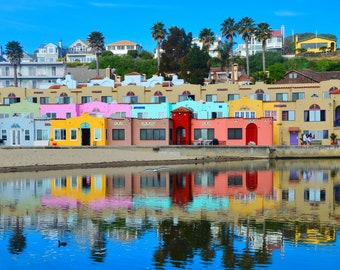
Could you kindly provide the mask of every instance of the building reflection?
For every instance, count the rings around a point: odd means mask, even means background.
[[[91,245],[90,258],[96,262],[103,262],[107,255],[106,246],[108,241],[132,241],[143,235],[148,228],[153,227],[157,228],[157,235],[161,244],[154,253],[155,265],[161,267],[169,258],[178,263],[177,267],[185,267],[184,262],[193,256],[195,250],[200,249],[203,257],[208,261],[215,255],[210,243],[223,247],[225,268],[247,266],[251,267],[255,261],[270,264],[271,253],[276,250],[283,250],[285,239],[293,243],[322,244],[335,242],[337,223],[340,218],[340,177],[335,169],[291,168],[279,170],[258,169],[217,170],[203,167],[196,170],[153,170],[137,172],[127,172],[87,175],[68,175],[36,180],[21,180],[0,182],[1,209],[0,222],[2,230],[0,234],[11,231],[13,236],[10,245],[12,253],[20,253],[27,245],[23,230],[27,226],[37,226],[45,237],[56,235],[64,235],[70,231],[75,235],[87,236]],[[233,246],[235,238],[245,238],[246,248],[235,253],[237,248]]]

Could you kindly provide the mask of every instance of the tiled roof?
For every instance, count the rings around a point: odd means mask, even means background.
[[[281,30],[276,30],[272,31],[272,37],[278,37],[283,36]]]
[[[137,44],[131,41],[127,40],[122,40],[120,41],[111,43],[106,46],[113,46],[128,45],[137,45]]]

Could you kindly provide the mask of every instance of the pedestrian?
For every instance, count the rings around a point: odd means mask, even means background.
[[[307,143],[307,136],[304,132],[303,137],[303,144],[306,145]]]

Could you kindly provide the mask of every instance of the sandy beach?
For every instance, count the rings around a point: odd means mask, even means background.
[[[116,148],[104,147],[102,148],[0,148],[0,159],[1,157],[0,168],[0,172],[26,171],[39,170],[54,170],[78,168],[113,167],[140,166],[150,164],[178,164],[188,162],[194,158],[182,156],[178,153],[174,152],[158,152],[150,150],[150,148],[143,149],[129,148]]]

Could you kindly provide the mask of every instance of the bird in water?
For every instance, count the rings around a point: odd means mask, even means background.
[[[171,168],[167,167],[163,166],[165,167],[152,168],[148,168],[143,171],[143,172],[147,171],[151,171],[156,172],[163,170],[168,170]]]
[[[63,247],[61,246],[65,246],[68,244],[65,242],[61,242],[59,239],[58,242],[58,248]]]

